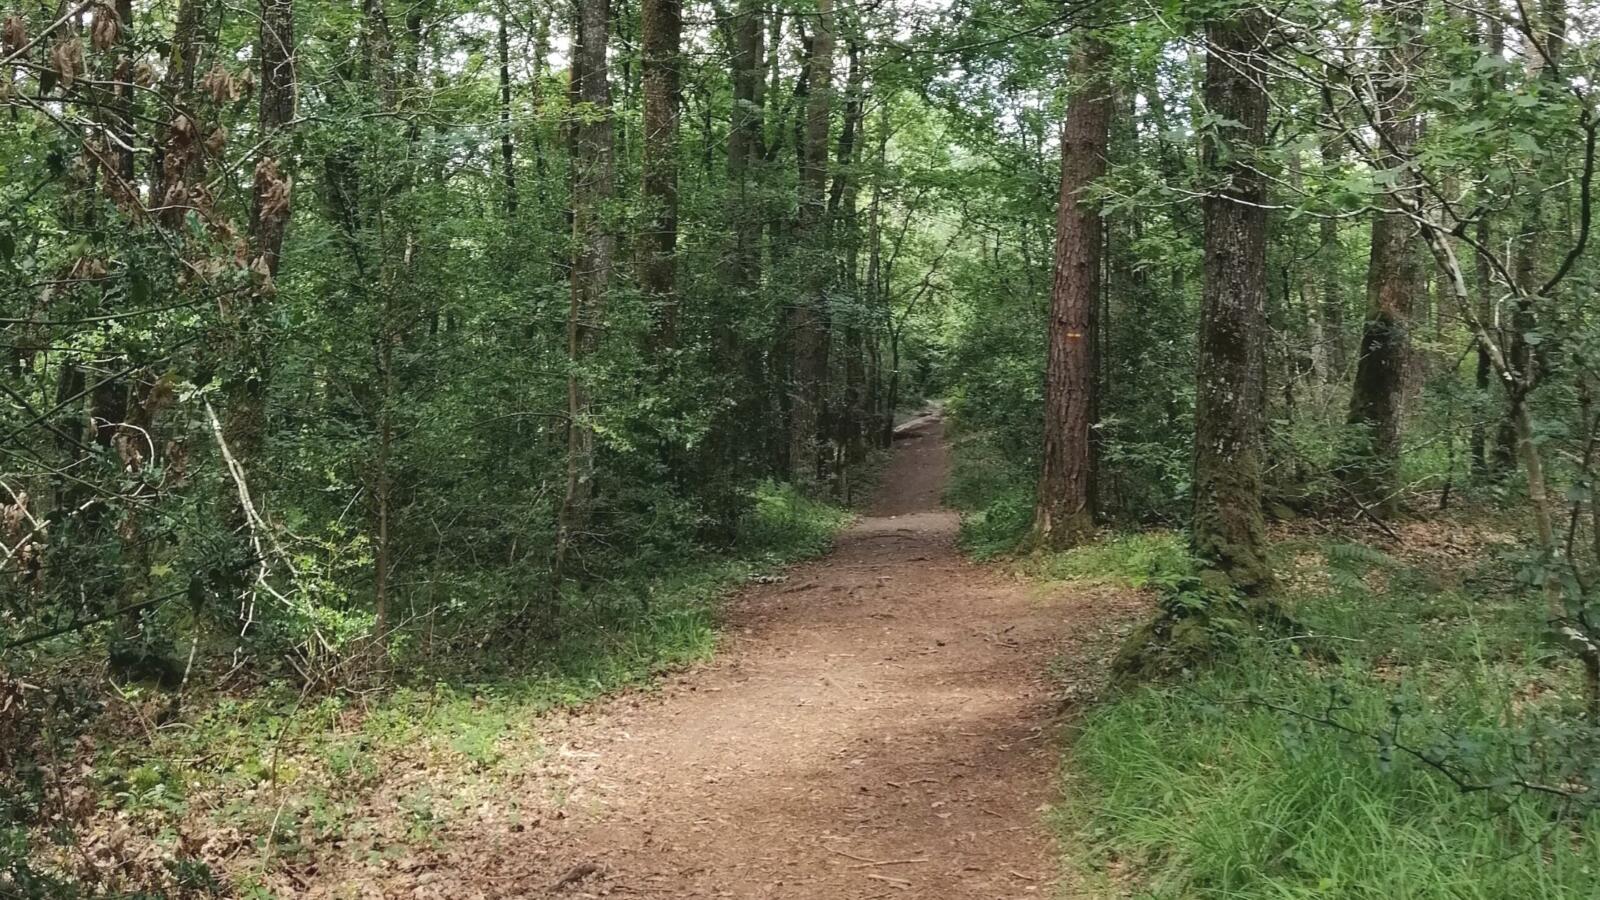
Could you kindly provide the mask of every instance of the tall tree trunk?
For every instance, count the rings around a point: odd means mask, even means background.
[[[566,576],[574,540],[588,527],[592,510],[595,440],[592,418],[591,374],[585,370],[598,345],[615,251],[615,240],[602,217],[614,191],[613,133],[608,64],[609,0],[578,0],[578,19],[571,63],[572,99],[583,109],[575,111],[570,133],[572,166],[573,255],[567,337],[569,362],[566,483],[559,514],[551,575],[552,588],[556,590]],[[549,636],[556,631],[554,596],[542,611],[538,630]]]
[[[510,70],[509,11],[505,0],[501,0],[498,13],[497,44],[498,57],[500,144],[504,197],[503,201],[508,218],[515,219],[519,205],[518,189],[515,165],[515,141],[512,120],[512,84]]]
[[[1255,8],[1245,8],[1211,23],[1203,93],[1206,110],[1215,122],[1203,134],[1203,169],[1208,180],[1204,209],[1204,278],[1196,385],[1193,538],[1196,555],[1227,575],[1233,585],[1249,592],[1271,583],[1261,502],[1265,405],[1264,369],[1266,280],[1266,184],[1253,159],[1266,140],[1267,94],[1260,74],[1265,67],[1253,64],[1267,20]]]
[[[871,199],[868,206],[866,284],[868,314],[873,325],[874,338],[870,341],[873,358],[869,408],[872,414],[871,433],[872,445],[885,450],[892,444],[895,411],[890,396],[893,392],[886,382],[883,355],[885,338],[892,336],[894,324],[889,302],[891,290],[884,272],[883,249],[883,211],[885,193],[882,174],[887,165],[887,148],[891,129],[890,108],[887,102],[880,106],[874,155],[876,172]]]
[[[818,0],[809,66],[803,140],[799,146],[801,164],[799,216],[796,231],[796,246],[812,257],[807,259],[801,292],[792,305],[790,323],[793,347],[789,431],[790,443],[789,459],[791,479],[803,485],[816,481],[819,458],[817,438],[828,352],[824,322],[824,304],[831,268],[825,260],[825,212],[834,51],[833,0]]]
[[[287,172],[288,135],[293,126],[296,94],[294,15],[293,0],[262,0],[257,54],[260,61],[260,93],[257,140],[264,146],[254,170],[249,226],[254,287],[236,321],[239,358],[233,362],[239,373],[228,381],[229,413],[225,430],[233,455],[245,466],[256,457],[265,438],[265,404],[270,367],[267,305],[271,302],[290,212],[291,182]]]
[[[675,345],[678,303],[676,295],[676,251],[678,236],[678,149],[682,0],[642,0],[642,44],[643,138],[642,183],[645,227],[639,238],[638,254],[640,287],[654,314],[655,343],[661,350]]]
[[[1426,287],[1415,239],[1416,229],[1394,195],[1387,194],[1373,221],[1367,291],[1367,310],[1348,418],[1352,440],[1341,475],[1358,498],[1379,513],[1391,512],[1398,501],[1403,409],[1409,340],[1407,331],[1414,306]],[[1390,40],[1382,55],[1389,77],[1376,85],[1373,112],[1382,149],[1381,167],[1396,172],[1411,158],[1419,124],[1412,108],[1412,85],[1419,46],[1417,38],[1420,10],[1411,0],[1383,0]],[[1414,176],[1402,173],[1392,191],[1416,191]]]
[[[845,109],[836,155],[837,166],[829,196],[830,227],[839,250],[838,280],[851,303],[844,311],[842,326],[843,337],[844,387],[835,419],[837,442],[843,453],[838,474],[841,480],[840,495],[848,500],[850,467],[865,457],[863,440],[866,424],[865,391],[865,309],[860,300],[858,270],[860,236],[858,200],[863,123],[866,98],[864,85],[865,75],[860,45],[852,42],[850,47]]]
[[[742,295],[759,285],[761,259],[760,236],[763,219],[754,204],[751,190],[754,169],[762,164],[765,156],[764,138],[765,54],[763,43],[765,27],[762,12],[763,0],[741,0],[735,25],[732,64],[733,110],[728,152],[728,171],[731,188],[729,211],[734,237],[733,251],[726,261],[729,286]]]
[[[1320,286],[1319,322],[1321,327],[1321,357],[1324,361],[1326,383],[1341,383],[1349,374],[1348,350],[1345,323],[1345,298],[1342,265],[1344,251],[1338,220],[1325,216],[1319,223],[1318,271]],[[1320,154],[1324,172],[1331,175],[1340,165],[1340,137],[1329,128],[1320,142]]]
[[[207,8],[203,0],[179,0],[168,67],[163,77],[160,94],[166,111],[156,129],[153,145],[150,199],[160,221],[169,228],[182,223],[194,200],[189,187],[202,175],[205,150],[205,136],[193,101],[197,67],[204,37],[201,33]]]
[[[1529,393],[1542,381],[1543,355],[1527,337],[1539,327],[1540,298],[1537,293],[1542,277],[1541,249],[1546,238],[1547,216],[1544,191],[1565,178],[1558,161],[1548,157],[1541,165],[1534,183],[1526,187],[1520,231],[1514,242],[1511,265],[1515,285],[1508,345],[1509,363],[1517,376],[1508,383],[1508,409],[1499,431],[1498,462],[1506,468],[1518,454],[1519,433],[1516,424]],[[1545,0],[1535,9],[1532,4],[1517,4],[1516,9],[1525,17],[1524,28],[1538,38],[1536,46],[1528,48],[1530,74],[1543,90],[1551,90],[1558,77],[1564,53],[1567,24],[1565,0]]]
[[[1497,469],[1513,461],[1504,454],[1489,452],[1489,429],[1484,417],[1492,405],[1490,401],[1494,387],[1494,365],[1486,342],[1475,341],[1476,360],[1475,379],[1478,407],[1474,412],[1470,441],[1471,471],[1475,479],[1487,479]],[[1474,267],[1478,321],[1494,333],[1495,339],[1505,346],[1506,336],[1498,321],[1496,289],[1489,251],[1495,239],[1495,229],[1490,217],[1486,212],[1478,220],[1475,237],[1477,244],[1485,251],[1475,254]],[[1483,0],[1483,11],[1480,21],[1488,55],[1499,57],[1504,53],[1505,35],[1499,0]],[[1497,71],[1491,82],[1493,91],[1503,90],[1503,78]]]
[[[1035,539],[1042,545],[1063,550],[1093,535],[1096,514],[1095,469],[1091,443],[1096,377],[1097,307],[1101,293],[1104,232],[1100,211],[1084,195],[1105,172],[1114,99],[1106,74],[1110,52],[1104,41],[1090,33],[1074,48],[1071,67],[1074,94],[1069,103],[1062,135],[1062,159],[1045,390],[1043,455],[1033,527]]]
[[[755,472],[755,463],[771,455],[762,442],[772,440],[773,428],[751,427],[766,415],[769,384],[766,349],[761,341],[741,339],[738,323],[750,320],[751,310],[758,308],[761,295],[763,213],[757,202],[760,171],[764,165],[764,25],[763,0],[741,0],[725,33],[730,52],[731,118],[727,141],[727,186],[724,201],[724,217],[729,237],[717,269],[725,299],[714,316],[712,366],[732,390],[728,403],[712,424],[706,451],[700,455],[700,476],[724,537],[731,537],[745,504],[737,485]]]

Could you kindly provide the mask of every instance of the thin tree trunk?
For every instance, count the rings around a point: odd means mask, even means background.
[[[1546,209],[1543,200],[1543,188],[1555,184],[1564,177],[1559,162],[1547,158],[1541,165],[1536,182],[1525,189],[1522,224],[1513,246],[1512,270],[1516,282],[1508,341],[1509,362],[1517,376],[1508,385],[1508,410],[1499,432],[1498,461],[1504,464],[1521,452],[1517,420],[1525,411],[1526,396],[1542,379],[1543,355],[1527,337],[1539,327],[1539,297],[1533,294],[1540,280],[1541,251],[1546,235]],[[1564,53],[1567,20],[1564,0],[1545,0],[1537,9],[1530,9],[1532,4],[1519,4],[1516,8],[1526,16],[1538,16],[1525,22],[1525,27],[1538,35],[1538,47],[1528,49],[1530,74],[1536,81],[1548,83],[1557,78]]]
[[[1086,540],[1095,530],[1095,469],[1092,448],[1098,306],[1101,292],[1104,231],[1100,212],[1084,194],[1105,173],[1114,98],[1106,76],[1110,49],[1100,38],[1090,34],[1074,48],[1071,67],[1074,94],[1068,108],[1062,135],[1062,160],[1045,391],[1043,455],[1033,529],[1039,544],[1061,550]]]
[[[515,165],[515,141],[512,120],[512,84],[510,70],[509,12],[505,0],[501,0],[498,15],[497,44],[498,55],[500,147],[504,196],[503,201],[508,218],[515,219],[519,205],[518,189]]]
[[[869,406],[874,417],[872,436],[874,445],[886,450],[892,442],[894,423],[894,410],[888,386],[884,383],[883,342],[893,331],[892,312],[889,307],[889,287],[884,274],[882,220],[885,193],[881,174],[886,167],[887,149],[891,126],[889,105],[885,102],[879,111],[875,157],[877,174],[868,208],[866,285],[868,311],[876,333],[871,343],[873,360],[871,386],[872,401]]]
[[[682,0],[642,0],[642,46],[643,135],[642,184],[645,228],[639,238],[638,257],[640,286],[654,314],[654,342],[659,349],[671,348],[676,340],[678,300],[676,294],[676,252],[678,237],[678,150]]]
[[[580,0],[571,67],[572,97],[584,109],[575,112],[571,129],[572,201],[574,245],[567,330],[568,374],[567,471],[552,561],[551,584],[556,591],[566,576],[574,541],[589,525],[592,509],[595,443],[590,375],[584,370],[598,346],[615,252],[615,239],[603,222],[604,208],[614,194],[613,131],[607,54],[609,41],[609,6],[607,0]],[[541,612],[538,631],[553,637],[556,627],[555,596]]]
[[[734,49],[732,61],[733,115],[729,137],[728,168],[731,190],[729,214],[734,234],[733,252],[727,261],[730,286],[743,295],[759,286],[761,258],[760,235],[762,221],[759,210],[755,209],[751,190],[756,167],[764,161],[765,93],[762,0],[741,0],[734,30]]]
[[[843,321],[844,389],[838,421],[838,439],[843,455],[840,477],[844,483],[840,495],[850,501],[849,469],[865,458],[864,434],[867,428],[865,338],[867,310],[860,297],[859,261],[860,233],[859,210],[859,171],[862,154],[865,102],[864,73],[859,46],[851,45],[846,110],[837,153],[838,169],[830,197],[831,216],[836,224],[836,238],[841,250],[839,273],[844,295],[852,299]]]
[[[804,138],[799,145],[801,164],[799,218],[795,243],[804,251],[819,257],[807,261],[804,283],[790,313],[793,351],[789,433],[790,441],[789,461],[791,478],[802,485],[816,481],[819,459],[818,430],[827,360],[824,301],[831,268],[821,257],[825,252],[825,191],[828,160],[834,50],[833,0],[818,0],[809,68],[807,104],[804,120]]]
[[[1321,293],[1319,309],[1327,383],[1341,383],[1349,374],[1349,364],[1345,320],[1345,298],[1342,265],[1344,250],[1340,237],[1340,226],[1334,218],[1324,217],[1319,224],[1319,269]],[[1331,173],[1339,166],[1341,154],[1339,136],[1330,129],[1324,134],[1320,147],[1321,160],[1325,173]]]
[[[1348,417],[1352,442],[1341,474],[1357,497],[1378,513],[1391,513],[1397,503],[1410,317],[1425,289],[1424,276],[1414,239],[1416,229],[1391,192],[1373,220],[1367,291],[1367,310]],[[1384,0],[1392,34],[1382,56],[1391,76],[1380,85],[1372,106],[1383,150],[1379,165],[1386,170],[1399,170],[1410,157],[1418,134],[1418,121],[1412,109],[1412,80],[1419,48],[1416,32],[1420,12],[1411,0]],[[1402,173],[1396,190],[1415,191],[1414,177]]]
[[[255,285],[238,317],[239,375],[229,380],[229,413],[225,430],[232,454],[246,466],[257,456],[265,437],[265,403],[270,370],[270,337],[266,332],[266,308],[274,294],[273,280],[279,273],[281,252],[290,212],[291,184],[287,171],[288,135],[293,126],[296,95],[294,15],[293,0],[262,0],[258,50],[261,84],[257,136],[264,147],[254,170],[249,226],[252,275]]]

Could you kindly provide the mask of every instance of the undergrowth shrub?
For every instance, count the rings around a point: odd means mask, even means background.
[[[0,895],[31,900],[75,900],[80,896],[184,898],[209,896],[216,880],[201,860],[184,853],[181,837],[197,820],[258,847],[271,847],[274,860],[309,860],[317,847],[349,838],[362,801],[377,789],[396,753],[425,755],[431,769],[480,771],[527,765],[539,754],[539,716],[553,709],[577,706],[609,692],[648,685],[655,676],[708,657],[716,647],[720,601],[732,588],[771,573],[775,566],[825,552],[850,513],[787,487],[768,483],[754,489],[731,549],[684,545],[678,554],[655,553],[596,574],[590,584],[562,595],[564,632],[558,642],[538,643],[504,628],[534,596],[535,578],[518,579],[501,567],[486,573],[460,572],[419,588],[427,612],[409,617],[394,637],[395,681],[386,691],[317,693],[286,677],[269,678],[232,693],[206,693],[217,674],[204,672],[180,709],[152,685],[122,684],[111,706],[132,716],[181,715],[166,726],[149,732],[65,705],[69,695],[28,694],[44,708],[7,707],[0,719]],[[140,837],[125,848],[129,862],[93,843],[95,834],[113,834],[126,823]],[[421,841],[445,813],[420,800],[411,814]],[[76,858],[109,859],[92,883],[70,869]],[[51,828],[66,815],[56,797],[82,797],[70,828]],[[251,798],[270,789],[279,802],[262,805]],[[663,521],[683,521],[678,510],[666,510]]]
[[[962,432],[958,427],[952,449],[952,468],[943,499],[946,504],[962,512],[959,542],[964,551],[978,559],[990,559],[1015,551],[1027,537],[1032,524],[1035,494],[1034,480],[1026,470],[1011,460],[988,432]]]
[[[1564,815],[1559,804],[1511,789],[1466,793],[1430,767],[1369,739],[1298,719],[1264,703],[1317,715],[1329,709],[1331,691],[1339,691],[1340,721],[1363,733],[1382,736],[1395,720],[1395,688],[1358,670],[1333,682],[1268,647],[1258,647],[1232,673],[1208,675],[1189,685],[1141,688],[1090,715],[1068,757],[1069,809],[1092,810],[1087,822],[1068,823],[1069,841],[1103,859],[1113,855],[1134,864],[1154,897],[1225,896],[1239,898],[1383,897],[1496,900],[1518,897],[1589,899],[1600,868],[1600,819]],[[1422,747],[1443,739],[1467,748],[1483,775],[1502,771],[1517,751],[1502,731],[1507,696],[1484,691],[1454,697],[1450,703],[1407,707],[1402,732]]]
[[[1227,665],[1186,672],[1183,678],[1129,688],[1084,717],[1069,752],[1064,775],[1069,796],[1059,820],[1072,858],[1134,871],[1139,887],[1153,897],[1307,898],[1322,897],[1499,900],[1515,897],[1590,899],[1600,868],[1600,820],[1592,794],[1600,768],[1600,731],[1583,724],[1578,668],[1544,643],[1538,599],[1512,581],[1495,553],[1451,571],[1434,558],[1413,561],[1351,542],[1302,540],[1279,545],[1283,605],[1330,652],[1307,658],[1296,639],[1236,631]],[[1059,577],[1155,585],[1168,603],[1180,599],[1192,576],[1182,545],[1169,537],[1118,539],[1045,559],[1038,570]]]

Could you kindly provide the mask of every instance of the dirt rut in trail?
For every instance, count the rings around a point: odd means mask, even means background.
[[[442,896],[688,898],[935,898],[953,900],[1054,896],[1054,865],[1044,813],[1052,798],[1058,747],[1052,736],[1062,703],[1046,673],[1059,654],[1090,681],[1103,662],[1106,628],[1129,618],[1139,601],[1109,592],[1046,592],[964,559],[955,548],[957,517],[939,506],[948,463],[942,423],[936,414],[903,437],[869,513],[842,536],[831,556],[791,570],[785,582],[750,590],[734,604],[726,649],[715,663],[675,678],[659,693],[621,699],[570,720],[548,737],[563,800],[560,811],[516,832],[485,827],[461,848],[441,847],[431,883]],[[512,787],[521,793],[551,789],[531,782]]]

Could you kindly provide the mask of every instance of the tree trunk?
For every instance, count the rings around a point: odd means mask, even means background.
[[[1045,391],[1043,456],[1033,528],[1035,540],[1043,546],[1063,550],[1092,536],[1096,516],[1095,469],[1092,450],[1098,305],[1102,286],[1103,224],[1099,210],[1084,194],[1105,173],[1114,98],[1106,77],[1110,51],[1103,41],[1090,34],[1074,50],[1071,67],[1074,94],[1068,108],[1062,135],[1062,160]]]
[[[895,411],[890,396],[891,392],[885,381],[884,338],[892,336],[894,328],[893,316],[889,305],[890,289],[885,278],[883,256],[883,212],[885,192],[881,174],[874,181],[872,195],[868,205],[866,287],[868,313],[873,324],[874,336],[870,343],[873,360],[870,383],[871,443],[880,449],[887,449],[892,443]],[[876,170],[882,174],[887,164],[887,147],[891,129],[889,104],[885,103],[879,109],[875,154]]]
[[[168,110],[157,127],[153,147],[150,204],[157,208],[159,221],[170,228],[182,223],[190,202],[187,185],[202,159],[204,144],[192,102],[206,5],[198,0],[180,0],[176,15],[169,66],[162,80],[161,99]],[[183,116],[184,124],[178,127],[178,116]]]
[[[515,219],[518,211],[519,201],[515,162],[515,143],[512,120],[512,85],[510,71],[509,11],[505,0],[501,0],[498,14],[497,45],[498,56],[500,147],[504,196],[503,201],[508,218]]]
[[[567,327],[568,373],[567,472],[553,555],[551,585],[557,590],[566,576],[574,540],[588,527],[592,509],[595,432],[589,420],[593,411],[589,373],[584,370],[598,346],[616,243],[603,219],[606,205],[613,195],[613,131],[608,66],[609,0],[580,0],[571,67],[571,98],[580,106],[571,129],[573,240],[574,251]],[[538,630],[550,637],[556,630],[554,596],[542,611]]]
[[[731,189],[729,214],[734,234],[733,250],[727,261],[728,283],[735,291],[746,297],[760,282],[762,216],[754,204],[751,189],[754,170],[764,162],[764,97],[765,93],[762,0],[741,0],[734,35],[732,66],[733,112],[728,151],[728,170]]]
[[[850,500],[849,468],[865,458],[864,434],[866,428],[865,337],[866,309],[861,301],[858,271],[860,236],[859,209],[859,164],[861,160],[863,121],[866,100],[861,48],[853,43],[850,49],[845,112],[836,157],[838,167],[830,193],[830,218],[840,252],[838,275],[845,296],[851,299],[843,319],[844,390],[836,419],[837,440],[843,455],[839,472],[842,483],[840,496]]]
[[[225,433],[233,455],[245,466],[257,455],[264,440],[266,395],[270,369],[270,335],[265,334],[268,306],[274,293],[273,281],[279,272],[281,252],[290,212],[291,182],[287,174],[288,135],[293,126],[296,99],[295,46],[293,0],[262,0],[258,50],[261,82],[257,139],[264,146],[254,171],[249,224],[251,273],[255,285],[235,323],[240,358],[233,362],[240,374],[228,380],[229,413]]]
[[[1417,230],[1391,191],[1373,220],[1367,291],[1367,309],[1348,417],[1352,439],[1341,474],[1357,497],[1379,514],[1392,512],[1398,500],[1406,365],[1409,346],[1408,327],[1415,303],[1426,287],[1414,238]],[[1393,75],[1376,86],[1373,108],[1381,148],[1380,167],[1387,171],[1400,171],[1411,156],[1419,125],[1412,108],[1412,81],[1419,46],[1416,41],[1419,10],[1410,0],[1384,0],[1391,30],[1390,45],[1383,51],[1384,65]],[[1402,173],[1393,191],[1416,191],[1415,178]]]
[[[1565,177],[1559,161],[1548,158],[1542,162],[1534,183],[1524,188],[1523,222],[1513,245],[1512,273],[1516,282],[1508,341],[1508,357],[1515,376],[1508,384],[1508,411],[1499,431],[1498,463],[1506,468],[1521,452],[1517,421],[1527,396],[1542,380],[1544,356],[1527,337],[1538,329],[1541,297],[1536,294],[1541,278],[1541,250],[1547,237],[1544,188],[1558,183]],[[1545,0],[1536,10],[1520,3],[1516,8],[1525,16],[1525,29],[1538,35],[1538,47],[1528,49],[1530,75],[1545,89],[1558,77],[1564,51],[1567,20],[1564,0]]]
[[[799,145],[801,163],[800,198],[796,242],[801,251],[815,256],[806,260],[804,283],[791,309],[790,330],[793,343],[789,433],[790,441],[789,460],[791,479],[805,486],[817,479],[819,458],[817,437],[827,359],[823,306],[831,268],[824,259],[825,197],[831,107],[834,46],[833,0],[819,0],[810,56],[803,141]]]
[[[1349,374],[1348,351],[1345,324],[1345,298],[1342,265],[1344,250],[1340,237],[1339,223],[1333,218],[1324,217],[1319,224],[1320,319],[1327,383],[1341,383]],[[1325,174],[1330,174],[1339,166],[1341,154],[1339,136],[1330,129],[1323,137],[1320,148],[1321,159]]]
[[[662,350],[674,346],[677,323],[676,250],[678,235],[678,149],[682,0],[642,0],[642,47],[643,134],[642,185],[645,227],[639,237],[638,258],[640,287],[654,314],[655,345]]]
[[[1264,371],[1266,275],[1266,181],[1252,161],[1266,140],[1267,94],[1254,61],[1266,18],[1252,7],[1210,24],[1203,99],[1208,113],[1218,121],[1203,134],[1203,169],[1210,183],[1204,203],[1204,278],[1196,386],[1193,539],[1196,555],[1225,574],[1235,587],[1250,592],[1271,584],[1261,503],[1265,401]]]
[[[1493,394],[1493,368],[1490,355],[1481,342],[1476,342],[1475,388],[1479,405],[1474,411],[1470,442],[1471,468],[1474,479],[1482,480],[1489,477],[1497,468],[1499,460],[1491,461],[1488,449],[1488,428],[1483,415],[1491,406],[1489,399]],[[1487,326],[1494,320],[1493,312],[1496,305],[1495,290],[1490,261],[1484,253],[1476,256],[1477,313],[1480,321]],[[1477,224],[1476,239],[1480,247],[1491,247],[1495,231],[1486,213]]]

